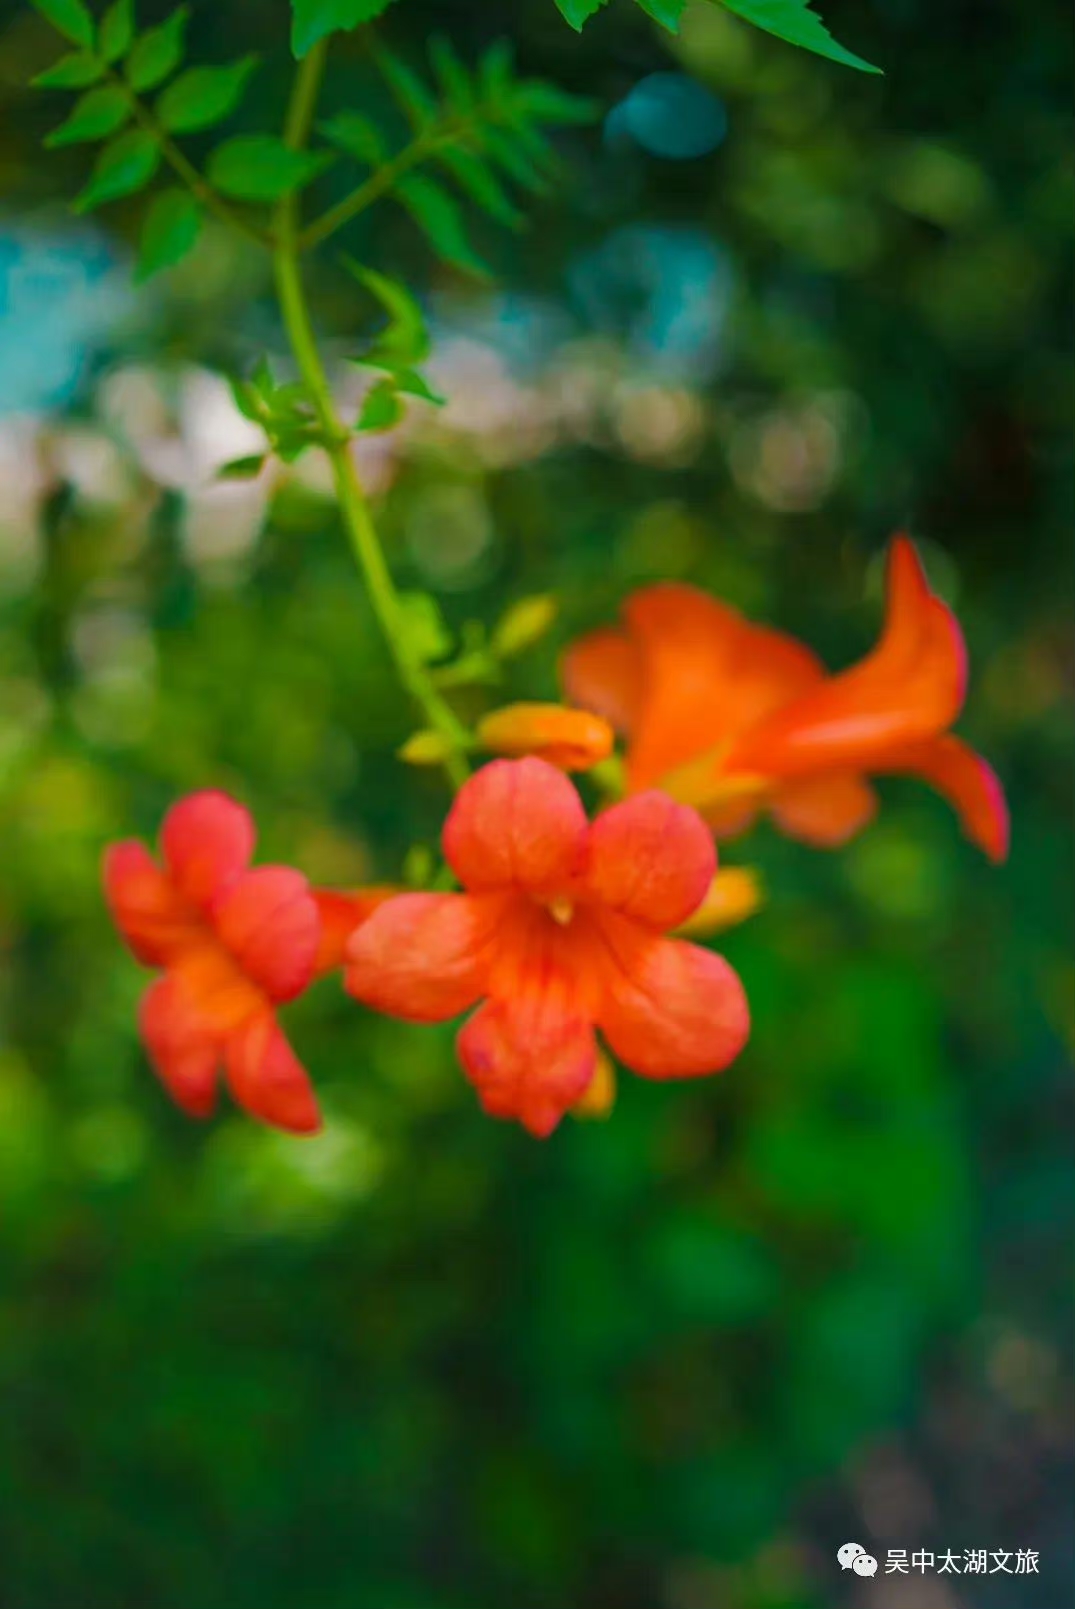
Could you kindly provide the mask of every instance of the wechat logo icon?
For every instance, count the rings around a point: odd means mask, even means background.
[[[856,1543],[848,1543],[839,1548],[837,1558],[842,1570],[852,1569],[857,1575],[867,1577],[875,1575],[878,1567],[876,1559],[867,1553],[861,1545]]]

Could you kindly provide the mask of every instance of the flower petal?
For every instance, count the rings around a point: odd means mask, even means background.
[[[198,905],[206,905],[246,868],[252,856],[256,831],[249,812],[222,791],[206,790],[188,796],[170,809],[163,824],[161,839],[165,862],[185,896]]]
[[[764,887],[759,873],[752,868],[742,867],[722,867],[716,874],[702,903],[678,929],[679,936],[703,937],[739,924],[757,912],[764,902]]]
[[[198,1017],[181,982],[173,976],[167,975],[152,983],[143,996],[139,1010],[139,1027],[147,1052],[156,1072],[176,1103],[191,1116],[205,1119],[215,1107],[219,1046]]]
[[[536,755],[565,771],[588,770],[608,757],[614,747],[614,734],[611,724],[601,716],[582,709],[570,709],[552,703],[516,703],[491,712],[479,720],[476,735],[481,746],[491,752],[507,755]]]
[[[587,819],[575,787],[562,773],[542,759],[532,758],[493,761],[473,775],[460,791],[446,821],[442,842],[447,861],[466,888],[477,890],[517,888],[535,892],[564,886],[581,868],[586,850]]]
[[[722,1070],[740,1053],[749,1035],[749,1010],[742,984],[731,966],[721,956],[686,941],[657,937],[629,920],[606,915],[601,924],[611,960],[605,996],[596,1021],[616,1056],[635,1072],[656,1079],[702,1075]]]
[[[664,583],[634,593],[624,612],[639,659],[642,693],[628,757],[628,776],[632,790],[661,782],[666,773],[717,747],[727,744],[735,735],[823,678],[823,666],[808,649],[781,633],[749,622],[731,607],[688,585]]]
[[[349,891],[335,890],[310,890],[321,920],[321,936],[314,967],[316,977],[343,965],[347,940],[386,901],[405,891],[394,885],[379,885]]]
[[[966,654],[960,627],[949,609],[931,591],[912,543],[897,537],[890,552],[885,627],[877,647],[861,662],[785,705],[736,742],[724,761],[725,769],[785,777],[815,774],[820,770],[862,771],[880,768],[894,749],[942,732],[958,714],[966,688]]]
[[[584,1095],[594,1076],[597,1064],[597,1049],[592,1027],[584,1018],[567,1013],[556,989],[528,992],[508,1000],[488,1001],[464,1026],[456,1039],[460,1060],[479,1097],[484,1110],[491,1116],[519,1120],[535,1137],[548,1137],[567,1110]]]
[[[642,695],[641,666],[636,646],[624,632],[609,627],[589,633],[570,646],[561,662],[561,679],[566,695],[571,702],[604,717],[621,733],[630,733],[636,719]]]
[[[590,893],[605,905],[662,931],[684,922],[706,896],[716,870],[716,854],[710,832],[694,810],[652,790],[616,804],[599,816],[590,829],[586,884]]]
[[[273,1126],[294,1133],[309,1134],[321,1129],[321,1119],[317,1103],[307,1074],[295,1055],[271,1011],[267,1009],[249,1017],[227,1036],[224,1050],[229,1086],[237,1103],[252,1115]]]
[[[474,1005],[483,993],[503,912],[503,900],[455,894],[408,893],[386,901],[351,937],[346,948],[345,988],[371,1008],[413,1022],[445,1021]]]
[[[130,840],[111,845],[105,852],[102,870],[105,895],[113,920],[137,960],[148,966],[164,966],[198,935],[199,925],[196,915],[143,844]]]
[[[872,820],[877,810],[877,795],[860,776],[836,773],[797,781],[780,788],[773,801],[772,815],[779,828],[789,836],[817,847],[832,848],[841,846]]]
[[[296,870],[281,866],[263,866],[242,874],[213,905],[213,919],[220,940],[239,965],[244,974],[274,1001],[282,1002],[298,995],[311,981],[321,937],[320,917],[306,878]]]
[[[1001,863],[1007,858],[1010,833],[1009,814],[1001,783],[989,764],[958,738],[946,735],[890,755],[884,766],[885,771],[914,775],[927,782],[945,797],[957,812],[967,836],[994,862]]]

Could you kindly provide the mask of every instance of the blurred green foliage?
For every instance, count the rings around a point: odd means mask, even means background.
[[[345,239],[356,259],[418,286],[430,318],[440,415],[418,403],[404,440],[362,449],[403,585],[435,595],[452,630],[496,621],[521,594],[556,594],[561,616],[487,697],[550,695],[557,646],[654,575],[685,576],[809,639],[835,667],[862,652],[877,624],[879,550],[895,525],[909,525],[965,624],[974,669],[964,730],[998,765],[1013,803],[1013,860],[998,873],[974,855],[941,805],[911,784],[886,787],[883,818],[843,854],[818,855],[764,833],[725,856],[762,866],[772,903],[723,946],[748,983],[757,1027],[748,1054],[721,1079],[668,1088],[626,1079],[611,1122],[570,1126],[545,1146],[482,1117],[452,1058],[450,1031],[409,1029],[365,1015],[327,981],[287,1014],[330,1117],[324,1137],[295,1143],[226,1112],[204,1129],[173,1113],[145,1065],[133,1024],[142,977],[110,933],[98,891],[98,852],[113,836],[152,834],[176,793],[217,783],[248,801],[262,826],[262,850],[331,883],[397,876],[409,847],[434,839],[446,804],[440,779],[398,767],[393,752],[412,727],[315,465],[214,488],[213,467],[256,450],[213,372],[284,354],[259,251],[208,227],[194,257],[158,290],[130,291],[137,205],[90,226],[65,211],[85,176],[79,152],[39,152],[52,109],[21,87],[56,54],[40,18],[0,3],[0,1097],[0,1601],[6,1609],[276,1609],[800,1609],[855,1600],[834,1566],[837,1545],[1041,1547],[1043,1576],[966,1602],[1054,1608],[1072,1564],[1063,1523],[1071,1311],[1063,1250],[1070,1237],[1071,868],[1070,247],[1065,16],[1059,7],[827,3],[830,27],[887,67],[884,81],[842,73],[697,5],[674,40],[627,6],[601,11],[578,40],[545,0],[510,8],[522,66],[610,108],[603,130],[566,138],[569,181],[524,237],[481,240],[506,289],[498,294],[431,269],[407,218],[376,213]],[[419,59],[434,23],[472,60],[506,24],[472,0],[405,1],[384,19],[392,47]],[[194,5],[200,60],[228,60],[287,32],[284,0]],[[370,316],[353,279],[328,262],[314,281],[318,319],[342,358]],[[334,50],[329,94],[358,108],[378,93],[360,40]],[[247,90],[250,131],[278,121],[288,81],[282,50]],[[681,157],[673,148],[705,93],[709,147]]]

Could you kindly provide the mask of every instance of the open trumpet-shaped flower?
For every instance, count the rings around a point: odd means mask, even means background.
[[[617,804],[590,824],[572,782],[546,761],[533,757],[490,762],[463,786],[445,825],[442,848],[465,892],[404,894],[381,905],[348,943],[345,985],[352,994],[375,1009],[414,1022],[444,1021],[480,1005],[457,1036],[460,1059],[487,1113],[519,1120],[536,1135],[546,1136],[590,1087],[599,1063],[595,1027],[623,1064],[644,1076],[661,1079],[706,1074],[722,1069],[743,1049],[750,1023],[742,986],[727,962],[704,948],[664,936],[697,909],[711,885],[716,860],[711,837],[697,813],[654,791]]]
[[[142,997],[140,1028],[152,1064],[176,1102],[191,1115],[205,1117],[213,1111],[221,1065],[235,1101],[266,1123],[298,1133],[313,1132],[321,1123],[311,1084],[276,1021],[275,1006],[302,993],[321,963],[329,966],[342,950],[344,928],[353,929],[363,914],[348,896],[332,896],[335,927],[324,935],[317,900],[301,873],[283,866],[250,867],[256,831],[248,811],[221,792],[205,791],[188,796],[169,811],[161,831],[162,865],[136,840],[110,846],[103,861],[106,897],[118,928],[138,961],[163,972]]]
[[[566,691],[574,702],[605,715],[628,739],[627,778],[630,791],[656,786],[697,807],[720,837],[743,831],[767,808],[785,833],[821,847],[842,844],[869,821],[877,808],[868,775],[898,773],[919,776],[944,795],[958,812],[967,835],[997,862],[1007,853],[1008,821],[1002,789],[990,766],[949,731],[962,706],[967,678],[963,635],[950,610],[932,593],[911,541],[899,536],[889,551],[885,622],[880,642],[863,661],[841,674],[829,675],[813,652],[779,632],[752,624],[728,606],[685,584],[658,584],[635,593],[626,604],[624,629],[593,632],[571,647],[562,666]]]

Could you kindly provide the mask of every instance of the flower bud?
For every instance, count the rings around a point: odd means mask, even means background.
[[[572,1115],[580,1119],[604,1119],[610,1115],[616,1099],[616,1074],[611,1061],[604,1051],[598,1050],[595,1070],[590,1083],[583,1095],[571,1108]]]
[[[492,641],[493,652],[500,658],[511,658],[521,653],[538,641],[546,634],[556,618],[557,602],[550,594],[532,596],[521,599],[509,607],[494,630]]]
[[[740,923],[755,913],[764,901],[764,892],[759,873],[750,868],[732,867],[717,872],[700,906],[677,931],[691,937],[705,937]]]
[[[428,766],[442,764],[454,750],[450,741],[444,734],[432,729],[422,729],[411,735],[398,751],[398,757],[406,763],[417,766]]]
[[[585,771],[608,757],[613,747],[614,735],[612,728],[602,717],[556,704],[517,703],[492,712],[481,719],[477,727],[477,738],[482,747],[492,752],[513,757],[535,755],[566,771]]]

